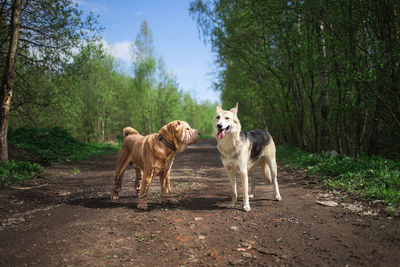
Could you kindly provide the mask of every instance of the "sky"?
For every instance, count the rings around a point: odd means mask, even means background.
[[[103,42],[112,55],[128,66],[132,60],[131,47],[134,43],[142,22],[146,20],[151,31],[157,58],[162,58],[167,69],[176,75],[180,90],[190,93],[192,97],[201,103],[205,101],[218,102],[221,95],[213,89],[213,82],[215,75],[214,58],[209,44],[205,44],[199,34],[196,22],[189,16],[189,0],[77,0],[78,6],[86,14],[90,11],[99,15],[99,23],[106,29],[102,32]]]

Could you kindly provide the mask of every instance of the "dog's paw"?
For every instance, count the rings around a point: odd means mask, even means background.
[[[249,198],[252,198],[250,199],[254,198],[255,195],[253,194],[249,194]]]
[[[143,210],[147,210],[148,207],[147,202],[140,202],[137,206],[137,208]]]
[[[251,210],[250,206],[243,206],[243,210],[247,212],[250,211],[251,211]]]
[[[276,201],[282,201],[282,199],[280,195],[276,195],[275,198]]]
[[[112,195],[111,200],[115,200],[119,199],[119,196],[117,195]]]

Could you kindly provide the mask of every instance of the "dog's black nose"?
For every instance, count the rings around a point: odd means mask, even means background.
[[[200,134],[199,130],[196,130],[198,135],[200,135]]]
[[[222,125],[221,124],[217,124],[217,128],[220,129],[222,128]]]

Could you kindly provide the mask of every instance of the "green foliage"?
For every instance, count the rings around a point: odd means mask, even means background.
[[[366,199],[375,199],[382,200],[389,204],[396,206],[400,206],[400,162],[393,161],[376,156],[368,157],[362,157],[357,159],[348,157],[333,157],[322,154],[314,154],[305,152],[299,149],[295,149],[279,146],[277,149],[277,156],[279,160],[284,162],[292,167],[306,169],[309,174],[313,177],[323,182],[323,184],[329,187],[345,191],[358,193]]]
[[[100,143],[108,141],[114,141],[116,137],[120,136],[124,127],[131,126],[143,134],[157,132],[162,126],[173,120],[185,120],[194,128],[199,129],[202,134],[208,136],[213,134],[212,119],[216,104],[207,102],[199,104],[188,94],[182,94],[175,74],[167,70],[162,58],[156,58],[151,33],[146,22],[143,22],[135,43],[133,67],[133,74],[121,72],[118,63],[114,58],[105,51],[103,46],[94,42],[83,42],[78,53],[73,56],[73,61],[63,67],[61,72],[51,74],[36,66],[26,68],[26,78],[31,84],[31,92],[20,91],[13,98],[10,126],[15,129],[25,126],[48,128],[56,126],[63,128],[80,141]],[[36,91],[35,101],[26,101],[32,91]]]
[[[22,127],[15,130],[10,130],[8,136],[9,143],[17,145],[22,148],[34,153],[41,157],[41,159],[47,162],[67,162],[77,160],[85,159],[93,156],[110,153],[115,153],[119,150],[115,146],[104,144],[93,144],[81,143],[74,138],[66,131],[58,127],[52,128],[44,128]]]
[[[43,174],[43,169],[40,165],[35,163],[33,164],[27,162],[11,161],[7,163],[3,162],[0,162],[0,187],[6,185],[23,181],[35,178]]]
[[[360,1],[354,0],[325,1],[225,0],[192,0],[190,11],[206,41],[210,43],[215,53],[219,79],[215,87],[221,91],[223,106],[230,108],[239,102],[239,117],[245,128],[269,128],[278,142],[285,143],[310,151],[319,152],[325,150],[334,149],[342,154],[358,156],[364,153],[382,155],[392,158],[400,158],[400,142],[395,142],[400,136],[400,41],[400,5],[394,0],[381,2],[373,0]]]

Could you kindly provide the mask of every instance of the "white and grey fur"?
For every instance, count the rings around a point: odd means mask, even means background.
[[[216,108],[216,114],[214,120],[214,129],[217,140],[217,147],[221,154],[221,158],[229,179],[232,190],[232,202],[228,207],[234,208],[237,201],[237,196],[236,181],[235,177],[236,173],[240,174],[243,187],[243,208],[246,212],[251,210],[249,202],[249,198],[253,198],[255,193],[255,182],[254,173],[257,166],[261,166],[263,175],[268,184],[273,183],[275,194],[275,199],[279,201],[282,199],[280,195],[277,178],[276,149],[273,139],[267,131],[261,130],[253,130],[246,132],[241,130],[241,125],[237,116],[238,108],[238,104],[230,110],[222,110],[220,103]],[[250,195],[248,192],[248,173],[249,173],[252,185]]]

